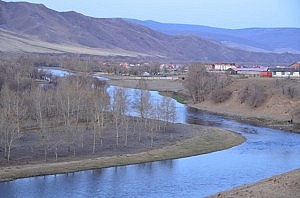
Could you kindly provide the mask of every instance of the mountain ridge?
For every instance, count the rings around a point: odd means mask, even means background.
[[[139,24],[118,18],[99,18],[89,17],[73,11],[65,12],[59,12],[49,9],[41,4],[35,4],[24,2],[8,2],[0,1],[0,28],[39,40],[50,43],[62,45],[78,45],[96,49],[98,48],[112,50],[124,50],[128,52],[141,53],[146,55],[156,57],[164,57],[168,60],[193,61],[209,62],[216,61],[244,62],[271,63],[290,63],[300,59],[300,55],[288,54],[260,53],[240,50],[228,47],[220,42],[210,39],[206,39],[193,35],[181,36],[183,35],[170,35],[159,32]]]
[[[250,49],[258,51],[267,52],[273,52],[284,53],[282,52],[300,53],[300,28],[289,28],[285,27],[281,28],[251,28],[231,29],[212,27],[200,25],[185,24],[169,23],[162,23],[150,20],[145,20],[145,21],[134,19],[126,19],[139,24],[144,25],[157,31],[172,35],[183,34],[192,34],[200,36],[205,38],[212,39],[219,41],[232,47],[233,46],[238,47],[245,50]]]

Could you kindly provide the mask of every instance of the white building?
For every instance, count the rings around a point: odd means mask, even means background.
[[[269,68],[268,71],[272,72],[272,77],[300,77],[300,69],[288,68]]]
[[[213,65],[213,70],[218,71],[225,71],[231,68],[231,69],[236,68],[235,63],[216,63],[214,64]]]

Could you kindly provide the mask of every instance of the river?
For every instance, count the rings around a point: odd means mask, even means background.
[[[161,198],[176,197],[202,197],[232,188],[238,186],[251,183],[279,174],[299,168],[300,168],[300,134],[295,134],[267,128],[255,126],[243,123],[218,115],[212,114],[188,107],[180,103],[176,103],[177,113],[177,122],[199,124],[209,126],[214,126],[240,133],[247,138],[246,142],[230,149],[202,155],[172,160],[163,161],[85,171],[66,174],[61,174],[20,179],[13,181],[0,183],[0,197],[42,197],[46,198],[55,197],[120,197],[124,198],[128,197],[157,197]],[[158,92],[152,91],[152,100],[160,100],[163,96],[158,95]],[[134,89],[128,89],[133,95]]]

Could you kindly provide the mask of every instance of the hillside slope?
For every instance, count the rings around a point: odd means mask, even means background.
[[[82,54],[102,56],[126,56],[131,57],[144,56],[148,56],[145,54],[135,52],[127,51],[120,49],[111,50],[107,49],[93,48],[77,45],[67,44],[59,44],[51,43],[44,41],[42,41],[25,36],[24,36],[4,30],[0,28],[0,52],[9,53],[67,53]]]
[[[101,19],[89,17],[83,15],[75,12],[59,12],[49,9],[42,5],[23,2],[11,3],[0,1],[0,28],[22,35],[26,35],[35,39],[62,45],[78,45],[93,48],[109,49],[110,51],[121,50],[136,52],[158,57],[163,57],[169,60],[192,61],[201,61],[205,62],[216,61],[251,62],[258,63],[290,63],[300,59],[300,55],[286,54],[271,54],[251,52],[230,48],[219,42],[205,39],[195,36],[174,36],[161,33],[141,25],[121,19]]]

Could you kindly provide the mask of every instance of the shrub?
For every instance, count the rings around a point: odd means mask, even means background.
[[[220,89],[218,90],[216,90],[211,93],[211,95],[210,99],[215,103],[220,103],[224,102],[229,99],[232,94],[232,92],[228,90]]]
[[[251,107],[254,108],[261,106],[266,100],[267,99],[267,95],[265,92],[264,88],[258,85],[254,84],[247,84],[243,89],[239,91],[239,99],[241,103],[245,103]]]

